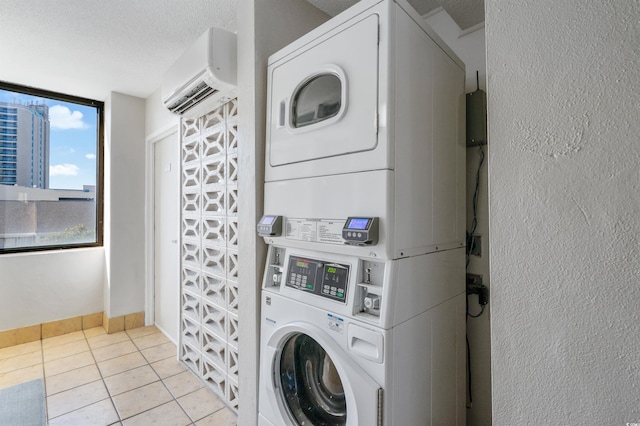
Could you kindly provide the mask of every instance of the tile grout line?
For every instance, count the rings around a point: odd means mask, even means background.
[[[45,368],[45,364],[44,351],[45,351],[44,344],[45,339],[41,339],[40,342],[41,352],[43,360],[42,359],[43,378],[45,390],[45,403],[47,420],[47,424],[50,422],[48,421],[54,419],[49,417],[49,407],[47,391],[47,377]],[[56,346],[61,346],[67,344],[77,342],[83,339],[78,339],[73,341],[72,341],[50,346],[46,349],[50,349]],[[52,360],[50,361],[55,361],[59,359],[63,359],[74,355],[76,354],[70,354],[70,355]],[[82,334],[83,338],[86,342],[86,337],[83,330],[79,330]],[[53,417],[56,418],[62,416],[69,413],[64,413],[59,416]],[[79,409],[85,407],[75,408],[72,412]],[[88,341],[87,344],[88,347]]]
[[[155,370],[149,361],[144,355],[139,347],[128,332],[124,331],[126,333],[129,339],[136,349],[136,350],[143,358],[161,383],[166,387],[163,382],[161,377],[159,375]],[[126,418],[126,419],[130,419],[141,414],[145,413],[154,409],[170,402],[171,401],[158,405],[160,406],[153,407],[135,414],[131,416]],[[130,390],[138,389],[145,386],[150,384],[146,384]],[[122,423],[125,419],[122,419],[119,412],[118,413],[120,418]],[[173,399],[173,395],[169,390],[169,393]],[[145,337],[144,336],[137,336],[139,337]],[[106,390],[110,393],[109,389]],[[159,345],[154,345],[153,347]],[[141,367],[136,367],[139,368]],[[151,382],[154,383],[156,382]],[[114,404],[115,406],[115,401]]]
[[[142,349],[130,334],[125,330],[126,339],[95,348],[89,342],[89,338],[85,332],[85,330],[81,330],[81,334],[78,339],[54,345],[47,348],[50,349],[54,347],[81,341],[85,343],[93,361],[93,364],[98,371],[99,379],[58,392],[56,394],[74,389],[100,380],[107,392],[108,397],[74,409],[66,413],[63,413],[49,420],[48,399],[46,392],[46,380],[47,376],[45,368],[44,343],[42,339],[39,344],[42,367],[42,375],[45,385],[45,402],[47,421],[52,420],[72,413],[85,408],[91,405],[99,403],[109,399],[118,419],[116,423],[123,424],[124,421],[155,409],[172,402],[176,403],[180,410],[187,418],[190,422],[190,425],[194,426],[196,422],[178,400],[165,381],[184,372],[182,371],[163,378],[153,365],[149,356],[144,354],[142,351],[166,344],[167,342],[160,343],[149,346]],[[132,368],[116,373],[109,377],[139,368],[149,366],[155,376],[160,382],[172,399],[156,406],[140,412],[123,419],[118,409],[114,399],[118,395],[113,395],[112,392],[106,384],[106,378],[100,368],[94,352],[96,350],[122,343],[127,341],[132,343],[135,351],[128,354],[124,354],[111,358],[100,361],[105,362],[120,357],[138,353],[144,361],[144,365]],[[155,363],[170,359],[174,360],[184,366],[181,362],[176,352],[170,357],[154,360]],[[136,339],[158,333],[164,335],[160,330],[143,334],[135,337]],[[76,368],[52,375],[51,377],[71,372],[88,366]],[[77,355],[79,353],[74,353],[50,361],[60,360]],[[202,417],[199,421],[223,409],[224,406]],[[128,392],[149,385],[147,384],[125,391]],[[203,388],[211,391],[205,382]],[[192,374],[194,373],[188,367],[184,371],[188,371]],[[199,389],[188,393],[186,395],[199,391]],[[100,334],[92,337],[98,337],[106,334]],[[176,347],[177,353],[177,345],[170,340]]]
[[[118,418],[118,422],[121,423],[122,421],[119,413],[117,409],[107,386],[106,385],[105,378],[102,373],[98,365],[98,362],[94,355],[93,350],[94,350],[89,343],[89,339],[84,332],[84,330],[81,330],[83,337],[74,341],[68,342],[63,344],[71,343],[83,340],[86,344],[93,360],[96,368],[100,377],[101,378],[81,385],[75,386],[71,388],[64,391],[58,392],[59,393],[65,392],[85,385],[101,381],[107,391],[108,397],[77,408],[69,412],[61,414],[55,417],[47,420],[52,420],[59,417],[66,415],[87,407],[94,404],[110,399],[111,403]],[[122,342],[115,342],[95,349],[102,349],[100,348],[111,346]],[[57,359],[62,359],[70,357],[80,353],[72,354]],[[59,374],[67,373],[79,369],[75,368]],[[92,336],[93,337],[97,337],[102,335]],[[127,337],[131,340],[128,334]],[[85,366],[78,368],[84,368]],[[62,346],[60,345],[54,345],[57,346]],[[57,375],[53,375],[53,377]]]
[[[40,347],[40,353],[42,361],[42,376],[44,392],[45,406],[45,421],[47,425],[49,422],[49,412],[48,405],[46,376],[45,367],[44,350],[43,339],[40,339],[39,345]]]
[[[102,372],[99,367],[97,359],[95,357],[92,346],[90,345],[89,340],[83,330],[83,334],[92,357],[96,366],[96,368],[107,393],[112,406],[118,418],[118,422],[122,425],[123,420],[120,414],[114,401],[110,391],[106,384],[105,379]],[[106,345],[103,347],[107,347],[112,345]],[[129,337],[128,333],[126,337]],[[93,336],[96,337],[98,336]]]
[[[186,367],[188,372],[194,375],[197,379],[203,383],[203,387],[194,391],[190,392],[184,396],[197,392],[201,389],[205,389],[212,393],[215,397],[222,401],[224,405],[216,410],[210,413],[205,415],[201,418],[194,420],[191,416],[187,414],[187,415],[192,421],[194,426],[198,420],[199,421],[220,411],[225,408],[230,409],[223,400],[223,397],[217,394],[212,388],[203,378],[198,375],[185,364],[181,363]],[[176,397],[176,402],[181,406],[179,402],[178,402]],[[178,357],[178,363],[180,361]]]
[[[86,343],[99,375],[100,375],[100,379],[71,388],[66,390],[58,393],[65,392],[94,382],[101,381],[105,387],[109,396],[109,399],[111,399],[109,391],[104,381],[104,378],[98,366],[98,363],[94,356],[93,351],[84,330],[81,330],[83,338],[67,343],[71,343],[82,340]],[[73,410],[66,413],[63,413],[58,416],[51,418],[48,417],[48,400],[47,403],[47,425],[49,421],[55,419],[82,409],[94,404],[101,402],[108,398],[98,400],[84,406],[78,407]],[[120,416],[114,404],[113,400],[111,400],[112,406],[113,406],[120,423],[122,423]],[[57,359],[61,359],[73,356],[78,354],[72,354],[65,357],[59,358]],[[67,371],[68,372],[76,370],[78,368]],[[46,387],[45,390],[45,397],[47,400],[46,393]],[[44,359],[43,361],[43,370],[44,368]],[[65,372],[58,374],[64,374]],[[57,346],[62,346],[60,345],[54,345]],[[43,352],[44,354],[44,347]]]
[[[194,420],[191,415],[189,415],[181,404],[175,396],[171,391],[166,384],[164,380],[174,376],[181,373],[174,374],[176,375],[169,376],[164,379],[160,379],[162,383],[178,405],[191,421],[193,426],[195,426],[197,422],[224,409],[225,407],[228,408],[226,404],[214,411],[205,415],[201,418]],[[211,387],[199,376],[184,364],[179,358],[178,354],[175,355],[175,360],[183,365],[189,373],[194,375],[198,380],[202,382],[203,387],[194,391],[193,391],[181,396],[182,397],[198,391],[201,389],[206,389],[222,401],[222,397],[215,393]],[[178,351],[178,345],[173,342],[170,342],[175,345]],[[145,359],[146,359],[141,350],[140,352]],[[138,346],[134,342],[134,345]],[[161,330],[160,333],[165,334],[161,332]]]
[[[39,349],[33,350],[23,353],[19,353],[0,359],[0,362],[7,362],[13,359],[23,358],[24,356],[38,352],[40,352],[41,361],[43,362],[42,355],[42,348],[40,347]],[[4,376],[7,374],[15,372],[24,369],[36,367],[40,362],[35,361],[27,365],[22,365],[18,367],[13,367],[9,369],[4,370],[0,370],[0,377]],[[33,343],[32,341],[27,343]]]
[[[163,378],[160,378],[161,383],[167,391],[171,396],[178,406],[191,422],[191,425],[194,426],[195,422],[182,406],[178,400],[165,383]],[[138,345],[132,340],[134,345],[139,351],[143,358],[147,361],[150,366],[151,364],[147,358],[138,347]],[[156,373],[159,378],[159,375],[156,371]],[[177,344],[176,346],[176,352],[177,350]],[[154,346],[159,346],[158,344]],[[172,375],[168,377],[173,377]],[[156,370],[151,367],[155,371]],[[149,348],[144,348],[147,349]]]
[[[142,357],[145,361],[147,365],[151,368],[153,372],[172,398],[171,400],[159,405],[140,412],[133,415],[129,417],[123,419],[113,399],[117,395],[112,395],[111,392],[107,386],[101,371],[98,369],[108,394],[109,394],[111,401],[118,416],[120,423],[139,415],[150,411],[154,409],[169,403],[175,401],[178,406],[191,422],[191,425],[195,425],[195,423],[189,415],[184,409],[173,394],[168,388],[164,381],[153,367],[149,359],[143,354],[142,350],[147,349],[164,344],[164,343],[159,344],[155,345],[142,349],[136,343],[129,333],[124,330],[129,340],[133,344],[137,351]],[[127,392],[149,385],[147,384],[128,390]],[[149,334],[138,336],[136,337],[142,337],[150,335],[156,333],[149,333]],[[93,349],[89,348],[92,352],[93,357]],[[126,371],[130,371],[133,369],[125,370]],[[173,375],[167,377],[173,377]],[[157,332],[162,334],[160,331]]]

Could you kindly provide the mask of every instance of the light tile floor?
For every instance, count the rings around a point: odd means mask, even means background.
[[[145,327],[108,335],[102,327],[98,327],[26,344],[0,349],[0,389],[43,377],[45,383],[48,422],[50,426],[151,425],[235,426],[238,422],[235,413],[227,408],[200,380],[176,359],[176,346],[155,327]]]

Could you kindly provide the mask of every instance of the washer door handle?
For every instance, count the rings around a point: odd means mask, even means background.
[[[364,328],[352,323],[348,328],[348,347],[350,351],[359,355],[366,359],[379,363],[383,362],[383,349],[384,342],[383,335],[377,332]]]

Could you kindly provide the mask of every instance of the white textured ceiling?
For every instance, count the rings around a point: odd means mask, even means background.
[[[163,73],[199,35],[212,25],[236,32],[237,0],[0,0],[0,80],[36,87],[104,101],[111,90],[144,98],[148,97],[160,86]],[[484,0],[408,0],[421,15],[442,6],[463,30],[484,20]],[[357,0],[307,0],[333,17],[353,4]]]
[[[33,86],[103,101],[111,90],[145,98],[160,86],[162,74],[198,36],[212,25],[236,32],[236,0],[0,0],[0,80]]]

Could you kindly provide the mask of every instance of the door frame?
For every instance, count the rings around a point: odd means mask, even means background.
[[[155,151],[157,143],[174,134],[178,136],[180,146],[180,125],[181,121],[178,118],[176,121],[147,136],[145,147],[145,168],[146,172],[145,187],[145,291],[145,326],[149,326],[154,325],[155,321],[155,209]],[[179,300],[175,302],[179,305]]]

